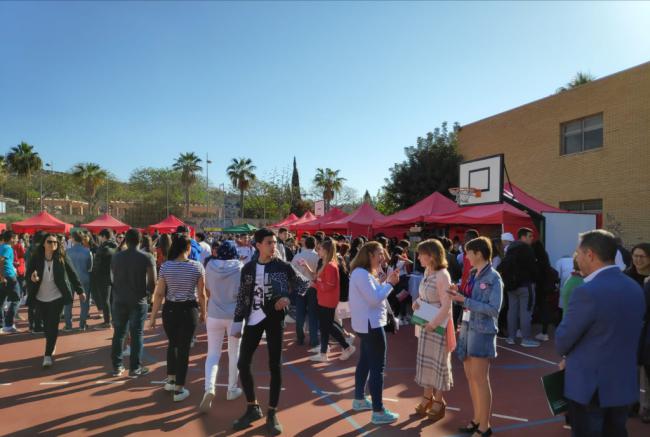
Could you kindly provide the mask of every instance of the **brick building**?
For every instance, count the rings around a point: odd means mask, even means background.
[[[542,201],[570,210],[602,213],[603,227],[621,236],[627,247],[650,239],[650,62],[604,77],[571,90],[549,96],[493,116],[462,126],[459,135],[459,149],[465,160],[501,153],[505,154],[506,168],[512,182]]]

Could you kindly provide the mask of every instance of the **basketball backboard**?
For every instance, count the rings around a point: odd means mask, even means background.
[[[461,163],[459,167],[459,188],[461,192],[457,197],[458,206],[471,206],[476,205],[502,203],[503,190],[504,162],[504,154],[498,154]],[[462,195],[464,191],[467,195]]]

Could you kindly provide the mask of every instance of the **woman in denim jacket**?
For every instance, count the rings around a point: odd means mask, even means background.
[[[473,268],[467,289],[469,296],[459,295],[457,286],[452,285],[449,290],[453,300],[462,304],[464,309],[457,351],[459,358],[463,361],[465,373],[469,383],[470,393],[475,410],[473,419],[467,427],[459,429],[461,432],[478,436],[488,436],[492,434],[490,423],[492,396],[489,378],[489,360],[496,357],[496,336],[498,328],[498,318],[503,296],[503,285],[500,275],[491,266],[492,247],[490,240],[484,237],[479,237],[465,244],[465,253]]]

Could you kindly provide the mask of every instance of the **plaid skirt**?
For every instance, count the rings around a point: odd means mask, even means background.
[[[453,383],[453,379],[450,354],[447,350],[447,342],[445,336],[432,332],[428,332],[422,327],[415,327],[420,330],[416,362],[416,371],[415,382],[419,385],[425,388],[433,388],[437,390],[447,391],[451,390]]]

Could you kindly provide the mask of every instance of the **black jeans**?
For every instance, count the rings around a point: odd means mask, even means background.
[[[323,354],[327,353],[327,350],[330,334],[345,350],[350,346],[345,339],[343,332],[340,325],[334,323],[335,312],[336,308],[329,308],[318,305],[318,310],[320,334],[320,350]]]
[[[99,310],[103,312],[104,323],[109,324],[111,321],[111,285],[97,285],[95,288],[95,294],[94,299]]]
[[[271,375],[270,384],[270,394],[269,407],[276,408],[279,402],[279,398],[282,384],[281,365],[281,358],[284,328],[284,312],[275,311],[257,324],[252,326],[248,325],[245,326],[240,347],[240,353],[238,363],[239,375],[243,390],[249,403],[256,401],[253,377],[251,371],[251,364],[254,353],[258,346],[262,336],[263,332],[266,332],[266,337],[269,360],[269,370]]]
[[[188,301],[180,302],[164,301],[162,318],[164,330],[168,338],[167,363],[167,375],[175,375],[176,385],[185,385],[189,361],[190,345],[199,320],[198,303],[195,301]]]
[[[598,393],[597,391],[588,406],[569,400],[569,405],[568,409],[572,430],[572,437],[627,437],[626,423],[628,416],[629,406],[624,406],[604,408],[599,405]]]
[[[58,336],[60,319],[64,304],[63,303],[63,297],[50,302],[37,301],[37,308],[43,320],[44,330],[46,341],[45,356],[50,356],[53,354]]]

